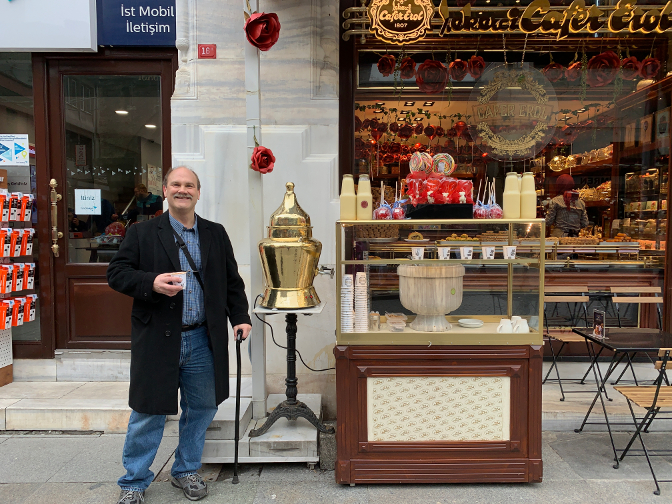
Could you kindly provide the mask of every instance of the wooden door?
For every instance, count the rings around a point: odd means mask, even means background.
[[[98,348],[119,349],[130,348],[130,315],[132,299],[109,289],[105,274],[108,262],[119,247],[126,229],[135,222],[155,217],[162,209],[161,177],[170,159],[170,105],[174,76],[172,59],[117,59],[76,57],[72,58],[47,58],[47,98],[49,161],[50,218],[53,265],[52,279],[55,313],[56,348]]]

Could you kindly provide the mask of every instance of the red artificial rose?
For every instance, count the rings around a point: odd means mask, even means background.
[[[397,142],[391,142],[389,148],[389,152],[392,154],[399,154],[401,151],[401,144]]]
[[[280,24],[277,14],[273,13],[266,14],[266,13],[253,13],[245,22],[244,29],[248,42],[262,51],[267,51],[279,40]]]
[[[413,134],[413,127],[410,125],[406,124],[401,127],[398,133],[399,137],[405,140],[409,139]]]
[[[644,59],[641,64],[640,71],[640,77],[647,79],[651,79],[655,77],[658,73],[661,67],[660,62],[657,58],[653,58],[649,57]]]
[[[394,156],[391,154],[385,154],[382,159],[382,163],[385,164],[390,164],[394,162]]]
[[[552,83],[554,83],[564,76],[565,72],[564,68],[561,64],[553,62],[544,67],[542,71],[547,79]]]
[[[421,135],[423,133],[424,127],[422,123],[420,121],[416,126],[414,130],[415,134],[417,135]]]
[[[449,75],[452,81],[462,81],[466,76],[468,72],[469,66],[467,62],[460,59],[456,59],[450,63],[449,68]]]
[[[271,150],[262,146],[258,146],[254,148],[251,160],[251,168],[256,171],[265,174],[272,172],[273,170],[276,159]]]
[[[361,119],[357,116],[355,116],[355,132],[359,132],[362,128],[362,123]]]
[[[468,72],[472,78],[477,79],[483,74],[486,66],[484,59],[480,56],[473,55],[469,60],[468,65]]]
[[[631,56],[622,60],[621,65],[622,71],[622,75],[623,79],[631,81],[640,75],[641,65],[635,56]]]
[[[400,75],[401,79],[411,79],[415,77],[416,73],[416,62],[410,57],[405,57],[401,62],[399,67]]]
[[[425,136],[430,137],[434,137],[436,133],[436,128],[432,125],[428,125],[430,126],[425,127],[423,131],[424,131]]]
[[[565,71],[565,77],[568,81],[573,82],[580,78],[582,70],[582,64],[580,60],[569,65]]]
[[[376,129],[382,133],[384,133],[387,131],[388,127],[387,123],[383,122],[379,122],[376,127]]]
[[[437,126],[436,129],[435,133],[438,138],[443,137],[445,134],[445,130],[441,126]]]
[[[392,122],[389,126],[389,130],[393,133],[397,134],[400,128],[399,124],[396,122]]]
[[[621,61],[617,55],[612,51],[607,51],[591,58],[588,63],[588,67],[587,83],[592,87],[603,87],[613,82],[621,65]]]
[[[416,73],[416,82],[419,87],[420,91],[429,94],[440,93],[444,91],[448,80],[448,71],[444,65],[441,62],[433,60],[427,60],[419,66]]]
[[[362,124],[362,125],[361,129],[366,130],[367,130],[370,128],[371,124],[371,120],[369,119],[365,119]]]
[[[391,75],[394,71],[396,60],[394,56],[395,55],[387,54],[380,58],[377,64],[377,67],[380,73],[385,77]]]

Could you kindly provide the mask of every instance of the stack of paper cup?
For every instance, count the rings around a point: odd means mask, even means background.
[[[341,333],[350,333],[354,331],[354,309],[353,305],[354,293],[354,282],[352,274],[344,274],[341,290]]]
[[[355,332],[368,332],[368,315],[369,311],[368,300],[368,280],[366,272],[357,272],[355,282],[354,302],[355,308],[355,315],[354,328]]]

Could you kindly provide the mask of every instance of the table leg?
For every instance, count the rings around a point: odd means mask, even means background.
[[[280,418],[286,418],[291,421],[297,420],[299,417],[304,418],[317,428],[321,432],[331,434],[335,433],[335,429],[324,425],[317,417],[313,411],[304,403],[297,400],[297,388],[298,380],[296,376],[296,344],[297,322],[297,314],[289,312],[286,316],[287,351],[286,400],[282,402],[275,408],[261,427],[250,431],[249,437],[257,437],[267,432],[274,423]]]

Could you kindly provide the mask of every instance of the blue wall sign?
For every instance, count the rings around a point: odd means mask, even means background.
[[[152,46],[175,47],[176,33],[175,0],[97,0],[98,45],[109,46]]]

